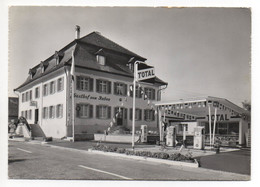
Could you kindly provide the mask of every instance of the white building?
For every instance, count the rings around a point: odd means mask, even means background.
[[[103,133],[113,122],[113,129],[119,128],[131,130],[132,118],[132,95],[131,86],[133,83],[133,65],[136,60],[145,62],[146,59],[124,48],[112,41],[106,38],[97,32],[93,32],[81,38],[79,37],[80,29],[77,25],[76,30],[76,39],[61,49],[57,51],[51,56],[34,67],[29,70],[29,75],[27,79],[22,85],[14,90],[19,96],[19,116],[24,116],[27,120],[29,124],[33,124],[41,128],[45,135],[57,138],[72,137],[72,117],[71,76],[70,72],[73,59],[75,62],[75,91],[74,95],[75,103],[74,114],[76,134],[86,134]],[[166,87],[168,84],[156,77],[139,84],[136,95],[136,130],[140,130],[140,125],[144,124],[148,125],[148,130],[157,130],[157,117],[152,102],[161,100],[160,91]],[[151,67],[143,63],[137,68],[142,69]]]

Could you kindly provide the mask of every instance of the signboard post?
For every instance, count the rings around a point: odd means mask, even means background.
[[[213,133],[213,139],[212,137],[213,141],[213,145],[214,145],[215,139],[215,132],[217,117],[217,109],[219,105],[219,103],[218,102],[214,102],[213,105],[214,109],[215,107],[214,120]]]
[[[210,148],[211,146],[211,142],[212,144],[211,140],[212,142],[211,137],[211,117],[209,117],[209,135],[210,143]],[[209,116],[211,116],[211,109],[210,104],[212,103],[208,103]]]
[[[143,63],[140,61],[135,61],[134,66],[134,73],[133,90],[133,104],[132,121],[132,147],[134,150],[135,134],[135,108],[136,90],[136,82],[139,81],[149,79],[155,77],[154,68],[150,68],[139,70],[138,69],[138,63]]]

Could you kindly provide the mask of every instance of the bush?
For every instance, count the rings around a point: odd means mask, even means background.
[[[117,148],[116,152],[119,153],[125,153],[126,150],[123,148]]]
[[[125,153],[127,155],[135,155],[135,152],[131,150],[126,150]]]
[[[179,153],[170,154],[163,152],[155,152],[153,153],[149,151],[138,151],[128,150],[124,148],[121,148],[104,145],[96,145],[92,147],[93,150],[97,150],[107,152],[113,152],[122,153],[128,155],[132,155],[139,156],[156,158],[161,159],[167,159],[177,161],[194,162],[194,158],[193,160],[192,155],[190,152],[185,155],[183,155]]]

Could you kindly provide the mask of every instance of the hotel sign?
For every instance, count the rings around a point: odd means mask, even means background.
[[[148,79],[155,77],[155,72],[154,68],[150,68],[146,69],[138,70],[137,73],[136,77],[137,81]]]

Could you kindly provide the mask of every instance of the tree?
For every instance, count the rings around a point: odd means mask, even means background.
[[[243,102],[242,101],[243,108],[248,111],[251,111],[251,102],[246,100]]]

